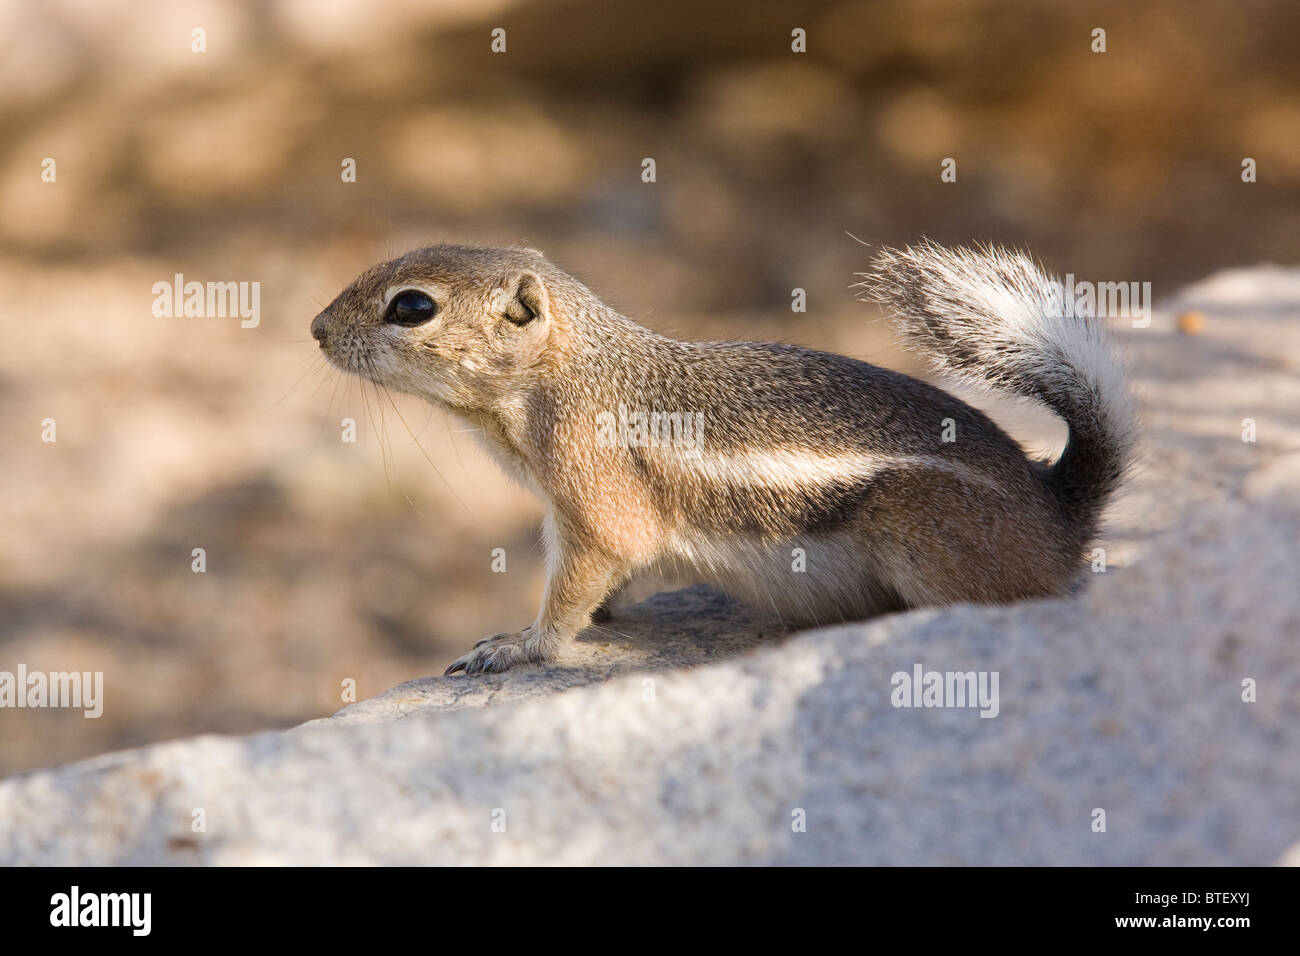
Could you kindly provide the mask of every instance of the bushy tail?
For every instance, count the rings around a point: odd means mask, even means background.
[[[906,342],[931,358],[935,368],[979,384],[1001,388],[1043,402],[1065,420],[1070,431],[1066,448],[1045,479],[1083,542],[1093,536],[1106,503],[1122,481],[1130,463],[1136,439],[1135,415],[1122,364],[1107,345],[1100,319],[1066,314],[1060,286],[1042,272],[1028,256],[995,247],[947,249],[925,240],[913,248],[881,250],[863,277],[867,296],[894,311]]]

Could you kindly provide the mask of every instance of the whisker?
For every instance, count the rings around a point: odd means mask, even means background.
[[[398,418],[425,459],[443,482],[453,497],[476,522],[482,523],[482,519],[462,500],[429,455],[412,430],[390,394],[384,389],[384,393]]]
[[[593,622],[587,626],[587,630],[592,630],[602,632],[624,638],[630,642],[635,644],[636,640],[633,636],[603,624]]]
[[[384,472],[386,489],[392,493],[392,482],[389,472],[387,451],[384,440],[385,436],[375,419],[366,386],[370,381],[368,375],[363,374],[358,377],[362,398],[362,402],[366,417],[375,433],[377,441],[379,445]],[[369,358],[363,354],[361,360],[364,370],[373,374],[373,367]]]
[[[316,364],[308,367],[290,387],[270,407],[275,408],[279,406],[302,382],[308,375],[321,370],[322,364]],[[316,359],[323,364],[324,358],[318,352]]]

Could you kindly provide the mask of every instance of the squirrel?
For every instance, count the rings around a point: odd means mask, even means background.
[[[893,313],[904,340],[945,373],[1040,401],[1067,422],[1069,441],[1055,463],[1033,460],[988,416],[934,385],[851,358],[784,344],[679,341],[656,333],[619,314],[535,249],[435,245],[366,270],[312,321],[311,332],[332,365],[382,386],[417,395],[471,423],[504,470],[543,498],[547,581],[537,619],[519,632],[486,638],[445,671],[477,675],[550,659],[607,608],[606,600],[640,571],[686,569],[733,595],[808,625],[831,623],[924,606],[968,602],[997,603],[1070,594],[1080,586],[1104,507],[1125,478],[1135,443],[1134,413],[1122,366],[1097,318],[1063,309],[1059,287],[1027,255],[998,248],[945,248],[929,242],[878,252],[855,288]]]

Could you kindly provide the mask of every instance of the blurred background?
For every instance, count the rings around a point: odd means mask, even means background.
[[[1223,266],[1300,259],[1300,56],[1300,8],[1291,0],[1054,3],[1043,0],[857,2],[510,0],[264,0],[0,0],[0,318],[0,669],[104,671],[105,716],[89,721],[78,711],[0,710],[0,775],[176,735],[285,727],[338,709],[345,679],[364,697],[437,672],[481,637],[530,622],[540,596],[539,504],[501,478],[464,426],[408,398],[383,396],[323,367],[308,322],[356,273],[379,260],[437,240],[535,245],[629,315],[671,335],[788,340],[919,372],[849,287],[869,252],[856,242],[994,240],[1031,247],[1052,269],[1090,279],[1152,281],[1157,297]],[[237,319],[155,317],[152,286],[179,273],[188,280],[261,282],[261,325],[244,330]],[[491,549],[506,548],[508,573],[490,572]],[[1259,183],[1241,183],[1242,158],[1257,160]],[[790,312],[792,288],[807,290],[807,313]],[[359,442],[339,440],[345,417],[359,422]],[[940,182],[943,158],[956,159],[957,183]],[[807,53],[791,52],[792,29],[807,30]],[[641,182],[643,158],[656,159],[657,182]],[[491,30],[506,30],[506,53],[491,52]],[[206,549],[206,573],[190,570],[195,547]],[[1106,53],[1091,52],[1095,27],[1106,29]],[[343,159],[356,160],[356,183],[341,181]],[[57,442],[41,442],[45,418],[57,422]],[[41,181],[45,157],[56,160],[56,182]]]

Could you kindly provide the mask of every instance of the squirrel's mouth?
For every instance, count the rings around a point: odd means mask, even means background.
[[[369,357],[367,345],[350,329],[337,327],[331,314],[331,310],[327,308],[318,314],[311,323],[311,334],[318,343],[320,350],[332,365],[345,372],[357,375],[380,384],[373,361]]]
[[[333,366],[345,372],[356,375],[380,385],[386,384],[375,363],[363,345],[350,336],[341,338],[324,338],[320,340],[320,350]]]

